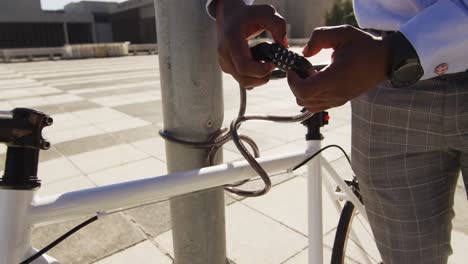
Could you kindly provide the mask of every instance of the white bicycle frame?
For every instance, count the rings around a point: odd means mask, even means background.
[[[255,173],[246,161],[241,161],[150,178],[65,193],[44,197],[35,196],[34,191],[8,190],[0,190],[0,255],[0,264],[19,263],[36,252],[31,246],[31,231],[33,227],[59,222],[85,216],[102,215],[113,211],[147,203],[162,200],[175,196],[220,186],[254,177]],[[319,156],[309,163],[308,168],[309,264],[323,263],[322,220],[322,166],[330,175],[344,193],[347,199],[354,203],[361,214],[365,216],[364,208],[352,191],[326,160]],[[307,151],[303,152],[260,158],[258,160],[268,173],[286,171],[320,149],[321,145],[320,141],[308,141]],[[61,263],[45,254],[32,263]],[[336,204],[337,210],[342,210],[337,200]]]

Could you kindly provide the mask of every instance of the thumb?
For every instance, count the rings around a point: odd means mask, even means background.
[[[344,25],[345,26],[323,27],[317,28],[313,31],[309,40],[306,46],[303,51],[303,55],[307,57],[311,57],[319,52],[323,49],[331,48],[335,49],[342,44],[350,41],[353,37],[354,28],[352,26]]]
[[[287,27],[285,19],[271,6],[267,5],[259,5],[257,6],[252,6],[253,11],[256,15],[256,19],[259,24],[263,26],[264,29],[271,33],[272,37],[275,42],[280,44],[285,47],[288,47],[287,31]]]
[[[303,94],[299,91],[304,90],[299,88],[303,87],[304,80],[295,72],[290,70],[287,74],[287,78],[289,86],[296,98],[302,98]]]

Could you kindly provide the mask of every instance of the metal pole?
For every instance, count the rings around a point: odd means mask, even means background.
[[[70,44],[69,41],[68,27],[67,22],[64,22],[63,25],[64,37],[65,45],[69,45]]]
[[[92,43],[97,43],[97,36],[96,27],[96,23],[93,21],[90,25],[91,32],[92,38]]]
[[[215,23],[206,14],[205,8],[206,0],[155,0],[156,12],[160,73],[165,130],[180,138],[196,141],[203,141],[220,128],[223,120],[222,83],[221,73],[218,65],[217,56]],[[210,190],[198,192],[192,195],[175,197],[170,202],[174,246],[175,264],[227,264],[226,253],[224,202],[224,193],[222,187]],[[207,166],[207,150],[195,149],[167,142],[166,147],[167,166],[169,172],[188,170]]]

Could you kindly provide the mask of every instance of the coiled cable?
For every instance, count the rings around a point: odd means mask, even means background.
[[[314,113],[306,112],[292,116],[260,115],[245,115],[247,104],[246,88],[240,87],[240,105],[238,115],[231,123],[229,129],[225,128],[219,129],[209,140],[201,142],[189,141],[174,137],[164,130],[158,132],[163,138],[172,142],[196,148],[204,148],[209,149],[208,160],[210,165],[214,165],[214,158],[217,152],[223,145],[232,140],[241,154],[261,178],[264,183],[263,189],[253,191],[243,190],[234,188],[244,184],[249,181],[246,180],[231,184],[225,186],[225,190],[234,194],[244,197],[257,197],[265,194],[271,189],[272,184],[268,174],[265,170],[256,160],[260,155],[259,148],[253,139],[247,136],[238,133],[239,128],[244,122],[253,120],[286,123],[301,122],[311,117]],[[248,150],[244,142],[251,147],[253,154]]]

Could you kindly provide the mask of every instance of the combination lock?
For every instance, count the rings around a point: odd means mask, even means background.
[[[257,45],[251,48],[252,56],[254,60],[259,60],[267,62],[271,62],[276,65],[277,68],[285,72],[289,70],[293,70],[302,78],[306,78],[314,67],[306,58],[285,48],[278,44],[274,43],[269,43],[265,42]]]

